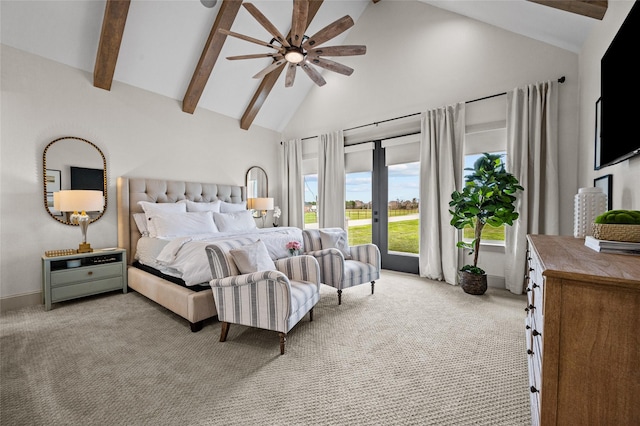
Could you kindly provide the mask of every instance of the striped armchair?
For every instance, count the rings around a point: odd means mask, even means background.
[[[322,282],[337,289],[339,306],[341,302],[342,290],[354,286],[371,282],[371,294],[374,293],[375,280],[380,279],[381,262],[379,248],[373,244],[365,244],[348,247],[351,256],[346,256],[341,249],[330,247],[323,247],[321,231],[341,234],[345,242],[347,241],[347,232],[340,228],[325,228],[323,229],[303,229],[303,236],[304,254],[313,256],[319,261]]]
[[[213,243],[207,246],[206,250],[213,278],[210,282],[221,328],[220,342],[226,341],[229,328],[231,323],[277,331],[280,338],[280,353],[284,354],[287,333],[309,312],[309,320],[313,321],[313,308],[320,298],[320,273],[317,261],[312,256],[298,256],[274,261],[277,270],[262,271],[241,275],[229,251],[256,242],[248,237]]]

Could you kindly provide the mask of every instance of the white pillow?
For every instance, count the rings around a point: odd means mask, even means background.
[[[216,212],[220,212],[220,208],[222,201],[218,200],[211,202],[196,202],[189,200],[181,200],[177,203],[185,203],[187,210],[187,212],[198,212],[207,211]]]
[[[213,213],[214,220],[220,232],[234,232],[251,230],[257,228],[256,224],[251,212],[247,210],[230,213]]]
[[[147,219],[147,229],[149,233],[149,236],[154,237],[156,233],[153,228],[153,224],[150,220],[153,215],[161,215],[167,213],[173,213],[186,212],[186,205],[183,203],[156,203],[144,201],[139,201],[138,204],[143,210]]]
[[[228,213],[240,211],[247,210],[246,203],[246,201],[245,201],[241,203],[232,203],[221,201],[220,212],[221,213]]]
[[[254,272],[270,270],[276,270],[275,265],[269,254],[265,245],[260,239],[255,242],[229,251],[241,274],[246,274]]]
[[[149,236],[149,231],[147,225],[148,220],[145,213],[134,213],[133,216],[134,220],[139,231],[142,236]]]
[[[212,212],[184,212],[182,213],[169,213],[152,216],[150,220],[151,225],[149,228],[151,237],[164,239],[203,234],[216,233],[218,230],[213,220]]]
[[[187,211],[186,204],[182,203],[156,203],[144,201],[139,201],[138,204],[148,216],[152,214],[174,213],[185,212]]]
[[[331,248],[335,248],[340,250],[343,254],[346,260],[351,258],[350,248],[348,242],[347,233],[342,230],[333,231],[323,230],[319,230],[320,235],[322,247],[324,249]]]

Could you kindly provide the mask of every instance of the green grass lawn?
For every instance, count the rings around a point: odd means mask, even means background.
[[[389,251],[393,251],[418,254],[419,250],[419,219],[399,221],[389,223]],[[372,229],[371,225],[349,226],[349,245],[356,245],[368,243],[372,242]],[[491,241],[495,242],[504,241],[504,226],[498,227],[494,227],[487,225],[483,228],[482,241]],[[371,218],[371,210],[361,210],[356,209],[347,211],[348,218],[353,220],[360,219]],[[317,223],[317,218],[316,213],[305,213],[305,223]],[[468,228],[463,231],[464,238],[469,240],[473,239],[473,233],[472,229]],[[417,211],[401,211],[405,214],[417,213]],[[394,211],[393,215],[397,216],[399,211]]]
[[[390,238],[388,251],[393,251],[417,254],[419,252],[418,219],[403,221],[389,223],[389,234]],[[371,225],[365,225],[361,226],[355,226],[349,227],[349,244],[354,245],[370,243],[372,236]]]

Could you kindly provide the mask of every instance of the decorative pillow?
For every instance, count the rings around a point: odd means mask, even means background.
[[[220,212],[220,208],[222,201],[218,200],[211,202],[196,202],[189,200],[181,200],[177,202],[186,204],[187,212],[198,212],[207,211],[216,212]]]
[[[144,201],[139,201],[138,204],[143,210],[147,216],[151,214],[176,213],[183,212],[187,212],[186,204],[182,203],[156,203]]]
[[[145,213],[134,213],[133,216],[134,220],[139,231],[142,236],[149,236],[149,231],[147,227],[147,219]]]
[[[153,237],[156,233],[150,220],[153,215],[160,215],[168,213],[175,213],[186,212],[186,205],[183,203],[155,203],[144,201],[139,201],[138,204],[143,210],[145,214],[147,220],[147,224],[146,224],[149,235]]]
[[[212,212],[185,212],[181,213],[168,213],[160,215],[151,216],[149,223],[153,225],[149,227],[150,236],[163,239],[203,234],[216,233],[218,230],[213,220]]]
[[[246,274],[254,272],[270,270],[276,270],[275,265],[269,254],[265,245],[260,239],[255,242],[229,251],[241,274]]]
[[[331,248],[335,248],[340,250],[343,254],[346,260],[351,258],[350,248],[348,242],[347,233],[342,230],[331,231],[325,230],[319,230],[320,235],[322,247],[324,249]]]
[[[234,232],[252,230],[257,228],[256,224],[251,212],[247,210],[230,213],[213,213],[214,220],[220,232]]]
[[[247,206],[246,201],[245,201],[241,203],[232,203],[221,201],[220,209],[220,213],[227,213],[236,212],[240,211],[247,210]]]

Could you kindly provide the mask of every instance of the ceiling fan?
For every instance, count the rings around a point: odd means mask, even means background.
[[[362,55],[366,53],[366,45],[351,45],[318,47],[322,44],[337,36],[353,26],[354,22],[350,16],[346,15],[323,28],[310,37],[303,35],[306,29],[309,4],[307,0],[294,0],[290,37],[286,39],[278,30],[252,3],[242,3],[245,8],[274,38],[269,42],[264,42],[258,39],[220,28],[221,33],[260,45],[274,49],[272,53],[251,54],[227,57],[228,60],[236,60],[262,58],[272,58],[273,62],[256,74],[252,78],[262,78],[286,63],[287,69],[285,80],[285,87],[291,87],[294,82],[297,67],[301,67],[306,74],[319,86],[323,86],[326,82],[322,76],[311,64],[348,76],[352,74],[354,69],[324,57]]]

